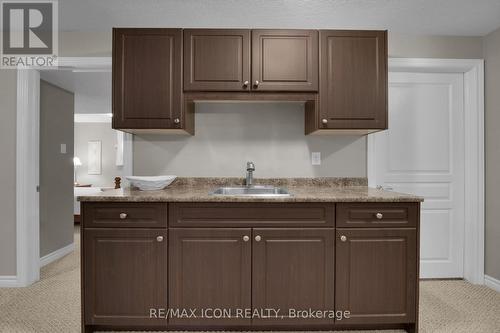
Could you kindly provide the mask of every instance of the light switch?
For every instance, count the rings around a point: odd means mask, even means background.
[[[66,154],[67,152],[66,144],[61,144],[60,146],[60,150],[61,154]]]
[[[321,153],[319,152],[312,152],[311,155],[311,164],[314,165],[321,165]]]

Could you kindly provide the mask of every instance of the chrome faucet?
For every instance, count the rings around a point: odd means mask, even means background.
[[[247,162],[246,172],[247,170],[246,179],[246,186],[251,187],[249,186],[253,186],[253,173],[255,170],[255,166],[253,162]]]

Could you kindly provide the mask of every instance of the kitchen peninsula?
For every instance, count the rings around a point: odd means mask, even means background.
[[[213,189],[223,186],[244,184],[244,178],[179,178],[164,190],[144,191],[125,189],[106,191],[94,196],[79,197],[82,207],[82,322],[84,332],[121,329],[134,330],[309,330],[402,328],[410,332],[417,331],[418,311],[418,254],[420,197],[369,188],[365,178],[255,179],[254,185],[263,184],[282,187],[289,191],[290,196],[274,197],[213,195]],[[208,310],[236,314],[239,310],[250,315],[200,316]],[[280,310],[277,316],[252,316],[253,311]],[[317,317],[306,315],[315,311],[334,314]],[[182,310],[191,311],[192,316],[179,316]],[[292,316],[300,310],[302,317]]]

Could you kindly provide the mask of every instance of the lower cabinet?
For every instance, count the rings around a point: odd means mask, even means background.
[[[236,229],[220,228],[183,228],[170,230],[170,259],[169,306],[174,309],[198,309],[197,318],[171,318],[168,323],[196,326],[246,325],[333,324],[333,318],[329,317],[334,309],[334,229],[288,228],[240,228]],[[305,311],[320,311],[325,314],[324,318],[303,318]],[[221,310],[222,318],[207,318]],[[202,309],[209,310],[209,313],[202,314]],[[234,318],[227,318],[228,314],[234,315]]]
[[[150,319],[150,309],[167,308],[167,229],[159,230],[106,228],[96,229],[84,229],[83,257],[84,273],[83,278],[84,308],[85,323],[89,325],[148,326],[161,326],[166,324],[165,319]]]
[[[415,229],[368,228],[364,229],[360,228],[356,229],[341,228],[336,230],[336,282],[335,309],[342,311],[346,310],[350,311],[350,317],[342,322],[346,324],[373,324],[412,323],[416,322],[417,282],[417,242]]]
[[[403,328],[410,332],[418,331],[418,249],[419,203],[347,203],[311,205],[308,210],[305,203],[295,204],[263,205],[235,203],[193,204],[161,204],[150,205],[114,203],[84,203],[82,207],[82,264],[83,332],[118,330],[310,330]],[[143,228],[144,221],[151,221],[153,215],[153,227]],[[123,223],[117,221],[125,215]]]
[[[176,315],[169,319],[170,324],[205,326],[226,325],[250,325],[250,319],[240,318],[227,318],[219,314],[219,309],[231,310],[233,314],[239,309],[251,308],[251,229],[213,228],[193,228],[189,229],[170,229],[170,245],[169,308],[176,310],[187,309],[189,316],[192,310],[196,310],[195,315],[185,318]]]
[[[325,324],[333,324],[334,298],[334,229],[311,229],[307,228],[295,229],[282,229],[257,228],[253,230],[254,241],[252,255],[252,306],[257,309],[280,309],[279,318],[254,318],[253,324],[276,325],[300,324],[304,325]],[[320,311],[321,315],[316,318],[312,318],[308,315],[309,311]]]

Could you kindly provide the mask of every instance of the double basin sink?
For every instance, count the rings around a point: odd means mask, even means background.
[[[219,196],[246,197],[290,197],[291,195],[287,189],[278,187],[270,186],[236,186],[232,187],[221,187],[216,189],[210,193],[210,195]]]

